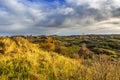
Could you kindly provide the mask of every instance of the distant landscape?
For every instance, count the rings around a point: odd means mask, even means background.
[[[32,36],[18,36],[4,37],[0,37],[0,80],[51,80],[120,80],[120,36],[118,35],[84,35],[78,36],[80,35],[74,36],[34,36],[30,35]]]

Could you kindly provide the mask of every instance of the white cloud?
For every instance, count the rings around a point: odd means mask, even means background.
[[[57,10],[59,14],[67,15],[70,14],[74,13],[74,10],[71,8],[68,7],[64,8],[60,9],[62,8],[58,8],[58,10]]]
[[[1,0],[0,2],[6,6],[7,8],[13,12],[18,14],[19,13],[23,13],[27,10],[25,10],[25,6],[17,0]]]
[[[70,34],[89,33],[100,33],[109,32],[114,33],[119,31],[120,30],[119,25],[120,27],[120,12],[119,7],[120,9],[120,0],[66,0],[66,3],[64,4],[60,4],[57,2],[50,4],[43,3],[38,0],[39,2],[31,2],[27,0],[0,0],[0,9],[0,32],[11,33],[17,34],[15,33],[24,34]]]
[[[76,6],[85,5],[89,5],[89,7],[95,8],[98,9],[102,9],[100,8],[104,9],[102,8],[106,9],[104,8],[111,9],[112,7],[119,8],[120,6],[120,0],[65,0],[70,4]]]

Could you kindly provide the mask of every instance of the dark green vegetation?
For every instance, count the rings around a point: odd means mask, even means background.
[[[120,36],[104,35],[98,36],[92,35],[94,36],[90,35],[86,36],[88,35],[84,36],[39,36],[35,37],[31,36],[27,36],[26,39],[33,43],[38,44],[39,44],[39,47],[45,50],[49,51],[53,51],[68,57],[75,58],[76,58],[80,55],[83,53],[81,52],[89,54],[92,56],[94,54],[104,54],[109,55],[113,57],[119,57],[120,55]]]
[[[120,80],[120,36],[115,35],[117,36],[65,36],[67,37],[59,36],[22,36],[4,37],[0,37],[0,80]]]

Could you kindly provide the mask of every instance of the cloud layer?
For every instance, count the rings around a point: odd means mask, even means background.
[[[13,34],[22,34],[24,35],[29,34],[38,35],[42,35],[46,34],[51,35],[57,34],[62,35],[70,35],[86,33],[101,33],[105,34],[108,33],[112,34],[113,33],[117,34],[120,33],[120,0],[45,0],[47,1],[43,0],[0,0],[0,33],[8,34],[12,35]]]

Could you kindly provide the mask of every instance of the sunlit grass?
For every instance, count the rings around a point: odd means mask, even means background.
[[[74,59],[68,58],[56,53],[52,52],[43,51],[38,48],[38,46],[28,42],[26,39],[20,38],[12,39],[14,40],[7,38],[2,38],[0,41],[1,42],[4,44],[3,50],[5,51],[7,51],[2,54],[0,54],[0,80],[120,80],[120,59],[113,59],[109,56],[105,55],[97,55],[92,58],[94,59]]]

